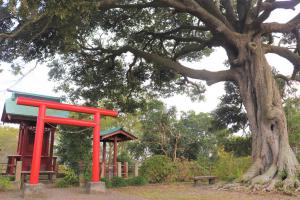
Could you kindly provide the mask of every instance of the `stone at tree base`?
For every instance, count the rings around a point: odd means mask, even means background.
[[[45,188],[44,184],[40,183],[36,184],[32,184],[26,183],[25,182],[23,190],[22,197],[27,200],[34,199],[46,199],[47,197],[47,195],[44,189],[46,189]]]
[[[106,187],[104,182],[98,181],[100,182],[88,182],[86,186],[86,193],[90,194],[101,193],[105,193],[106,191]]]

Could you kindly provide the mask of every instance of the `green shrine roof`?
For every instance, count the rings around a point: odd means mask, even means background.
[[[101,131],[100,135],[101,133],[101,136],[105,136],[113,133],[120,130],[124,130],[123,129],[122,127],[115,127],[117,128],[112,128],[107,130]]]
[[[16,91],[12,91],[12,94],[10,98],[6,99],[1,119],[1,121],[11,123],[19,123],[22,121],[36,121],[36,118],[38,114],[38,108],[29,106],[19,105],[16,102],[17,98],[19,97],[23,97],[37,99],[41,100],[52,101],[61,103],[64,99],[64,98],[36,94],[21,92]],[[65,111],[49,109],[48,108],[46,113],[48,116],[63,117],[68,117],[69,113],[69,112]]]
[[[117,127],[113,128],[106,130],[100,132],[100,137],[101,141],[105,141],[112,142],[116,136],[118,138],[118,142],[122,141],[133,140],[138,138],[134,136],[134,135],[126,131],[121,127]]]

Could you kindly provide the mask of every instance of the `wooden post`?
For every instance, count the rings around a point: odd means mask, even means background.
[[[117,167],[118,169],[117,162],[117,155],[118,151],[117,146],[118,148],[117,143],[117,139],[115,136],[114,141],[114,150],[113,165],[113,176],[117,176],[117,169],[118,171]]]
[[[124,162],[124,178],[128,178],[128,162]]]
[[[103,141],[103,151],[102,166],[102,177],[106,177],[106,143],[107,142]]]
[[[18,189],[21,189],[21,186],[22,182],[21,184],[22,169],[22,161],[17,161],[16,164],[15,177],[15,181]]]
[[[135,162],[134,167],[134,175],[136,178],[139,174],[139,163],[137,162]]]
[[[117,175],[118,177],[122,177],[122,163],[121,162],[117,162],[117,173],[118,171]]]

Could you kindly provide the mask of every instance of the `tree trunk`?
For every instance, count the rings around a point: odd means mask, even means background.
[[[273,189],[277,181],[280,181],[284,179],[284,187],[295,187],[297,183],[295,178],[297,170],[298,164],[296,157],[289,144],[286,119],[282,104],[280,93],[275,80],[273,77],[271,68],[266,60],[264,52],[260,42],[255,43],[251,42],[248,46],[247,58],[240,72],[241,76],[237,83],[240,89],[242,99],[247,112],[247,116],[250,124],[250,129],[252,133],[252,152],[253,164],[243,177],[243,181],[251,181],[252,184],[259,183],[268,185],[267,189]]]

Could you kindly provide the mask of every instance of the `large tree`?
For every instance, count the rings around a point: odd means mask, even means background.
[[[62,88],[69,92],[83,97],[92,102],[105,97],[111,98],[114,103],[122,105],[129,100],[141,103],[142,95],[159,92],[167,94],[177,91],[192,91],[200,94],[204,89],[191,79],[205,80],[208,85],[223,81],[231,81],[238,87],[247,115],[252,135],[252,150],[253,164],[242,179],[254,183],[269,183],[271,189],[279,179],[284,170],[288,176],[284,181],[284,187],[294,187],[296,182],[297,160],[289,145],[286,119],[282,105],[281,96],[273,76],[272,70],[265,57],[266,53],[274,53],[289,60],[295,67],[290,77],[279,75],[287,81],[299,80],[300,60],[300,36],[299,31],[300,13],[286,23],[266,22],[273,11],[280,9],[293,9],[299,4],[299,0],[282,1],[270,0],[136,0],[60,1],[15,1],[1,1],[0,24],[0,59],[10,61],[20,56],[26,60],[46,58],[57,53],[61,53],[62,64],[56,62],[52,67],[52,78],[65,81]],[[215,72],[186,67],[181,61],[188,61],[198,59],[209,53],[213,47],[223,47],[228,55],[229,69]],[[286,38],[287,45],[277,46],[275,37]],[[187,90],[184,84],[190,84],[195,89]],[[124,59],[124,55],[131,56],[132,60]],[[291,45],[295,48],[287,47]]]

